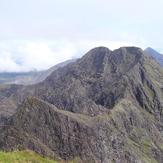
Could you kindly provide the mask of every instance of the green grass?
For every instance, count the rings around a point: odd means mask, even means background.
[[[0,152],[0,163],[58,163],[55,161],[51,160],[47,158],[45,158],[39,155],[34,152],[30,151],[15,151],[13,152]]]
[[[48,158],[46,158],[35,153],[35,152],[28,150],[24,150],[26,151],[20,151],[6,152],[2,152],[1,150],[0,155],[0,163],[82,163],[81,159],[77,157],[72,160],[66,161],[62,160],[58,161],[52,160]]]

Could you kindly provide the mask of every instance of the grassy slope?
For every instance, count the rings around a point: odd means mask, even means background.
[[[14,152],[0,152],[0,163],[57,163],[57,162],[43,157],[31,151],[16,151]]]
[[[78,158],[72,159],[74,160],[64,161],[59,161],[51,160],[47,158],[41,156],[32,151],[26,150],[28,151],[22,151],[6,152],[0,152],[0,163],[81,163],[82,161]]]

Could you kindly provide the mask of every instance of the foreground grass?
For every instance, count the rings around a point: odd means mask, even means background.
[[[47,158],[45,158],[39,155],[34,152],[30,151],[15,151],[13,152],[0,152],[0,163],[57,163],[57,161],[54,161]]]
[[[32,151],[27,150],[25,151],[21,151],[5,152],[0,152],[0,163],[82,163],[82,161],[78,158],[72,159],[74,160],[64,161],[65,160],[59,161],[51,160],[47,158],[41,156]]]

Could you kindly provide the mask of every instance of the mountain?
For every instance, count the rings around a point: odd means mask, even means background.
[[[148,55],[149,53],[149,56],[153,57],[162,67],[163,65],[163,54],[161,54],[155,50],[149,47],[145,49],[145,51]]]
[[[50,75],[51,73],[57,69],[66,65],[70,63],[75,61],[77,59],[70,59],[72,60],[68,60],[64,62],[58,64],[52,67],[47,70],[41,71],[22,72],[18,73],[14,72],[4,72],[0,73],[0,84],[18,84],[29,85],[38,83],[46,79],[46,77]]]
[[[66,160],[71,160],[78,157],[83,162],[94,162],[103,163],[118,162],[129,163],[137,162],[144,163],[154,162],[163,163],[163,68],[150,57],[142,50],[136,47],[123,47],[116,50],[112,51],[105,47],[98,47],[91,50],[78,60],[54,71],[42,82],[34,85],[25,86],[19,85],[9,85],[4,87],[0,87],[0,109],[3,105],[3,109],[0,113],[1,117],[0,138],[0,150],[13,150],[17,149],[22,150],[27,149],[32,150],[43,155]]]

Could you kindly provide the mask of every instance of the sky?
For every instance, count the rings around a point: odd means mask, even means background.
[[[43,70],[49,68],[54,65],[69,59],[80,57],[92,48],[99,46],[106,46],[112,50],[124,46],[137,46],[142,48],[151,47],[163,54],[163,9],[162,11],[163,4],[163,0],[92,0],[0,0],[0,23],[1,21],[0,30],[0,72],[17,72],[37,70]]]

